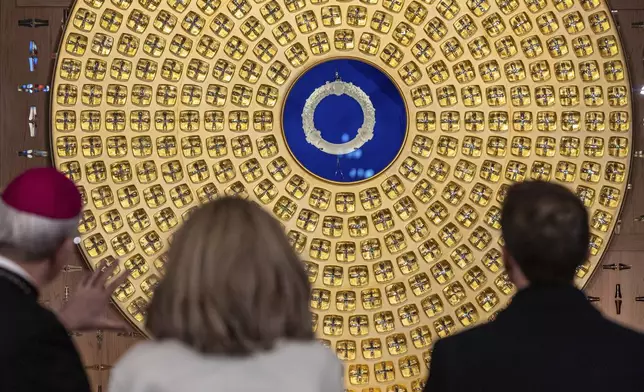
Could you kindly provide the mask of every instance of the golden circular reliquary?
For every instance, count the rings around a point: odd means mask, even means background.
[[[52,148],[56,166],[80,186],[84,200],[80,248],[93,268],[103,260],[119,260],[131,277],[113,294],[117,305],[132,323],[142,329],[147,304],[165,271],[166,253],[173,232],[195,206],[220,195],[236,195],[258,201],[281,221],[295,250],[304,260],[313,288],[310,300],[317,334],[345,363],[346,388],[355,391],[420,391],[427,372],[432,341],[494,317],[514,292],[501,263],[500,206],[509,183],[536,178],[559,182],[576,191],[590,211],[592,231],[589,260],[577,270],[577,285],[584,286],[605,250],[625,196],[631,156],[632,127],[631,94],[624,53],[608,6],[597,0],[77,0],[62,39],[52,87]],[[359,183],[337,183],[312,175],[291,154],[282,132],[282,107],[293,83],[312,65],[339,58],[351,58],[374,64],[394,81],[406,102],[407,132],[401,152],[385,170]]]

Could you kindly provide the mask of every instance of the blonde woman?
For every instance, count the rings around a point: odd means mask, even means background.
[[[166,276],[156,291],[147,313],[147,328],[155,340],[140,344],[125,355],[111,373],[109,392],[343,392],[342,366],[333,353],[313,338],[309,306],[309,285],[302,263],[293,252],[278,222],[255,203],[233,198],[222,198],[199,208],[175,234],[170,250]]]

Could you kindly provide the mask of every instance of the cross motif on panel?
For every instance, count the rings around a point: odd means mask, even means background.
[[[190,50],[192,46],[192,42],[189,38],[182,36],[175,36],[175,37],[172,41],[170,46],[174,53],[179,53],[182,51],[190,51]]]

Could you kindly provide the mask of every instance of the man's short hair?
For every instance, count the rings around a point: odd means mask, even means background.
[[[576,268],[584,262],[588,256],[589,238],[588,214],[580,199],[567,188],[553,183],[538,181],[529,181],[510,186],[503,205],[501,222],[506,251],[516,262],[530,283],[569,283],[573,281]]]
[[[74,237],[78,232],[78,225],[79,217],[67,219],[50,219],[17,210],[0,201],[0,254],[21,261],[37,261],[53,257],[56,252],[66,239]]]

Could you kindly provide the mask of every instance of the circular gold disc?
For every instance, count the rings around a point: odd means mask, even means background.
[[[312,286],[311,305],[316,333],[344,360],[347,387],[354,391],[421,391],[433,341],[495,316],[514,292],[500,260],[499,213],[505,190],[513,182],[531,179],[555,180],[575,190],[591,212],[590,259],[577,271],[577,285],[585,284],[605,251],[626,191],[631,151],[631,95],[623,50],[609,9],[601,0],[263,0],[77,0],[62,39],[52,91],[52,146],[56,166],[78,184],[84,195],[81,249],[92,267],[118,258],[131,277],[113,296],[126,317],[140,328],[155,287],[164,274],[165,253],[174,230],[196,205],[221,195],[236,195],[258,201],[282,221],[294,248],[305,261]],[[358,184],[337,184],[314,177],[290,155],[281,130],[281,109],[290,87],[303,71],[321,61],[347,57],[362,59],[384,70],[399,87],[408,106],[408,133],[402,152],[385,172]]]

